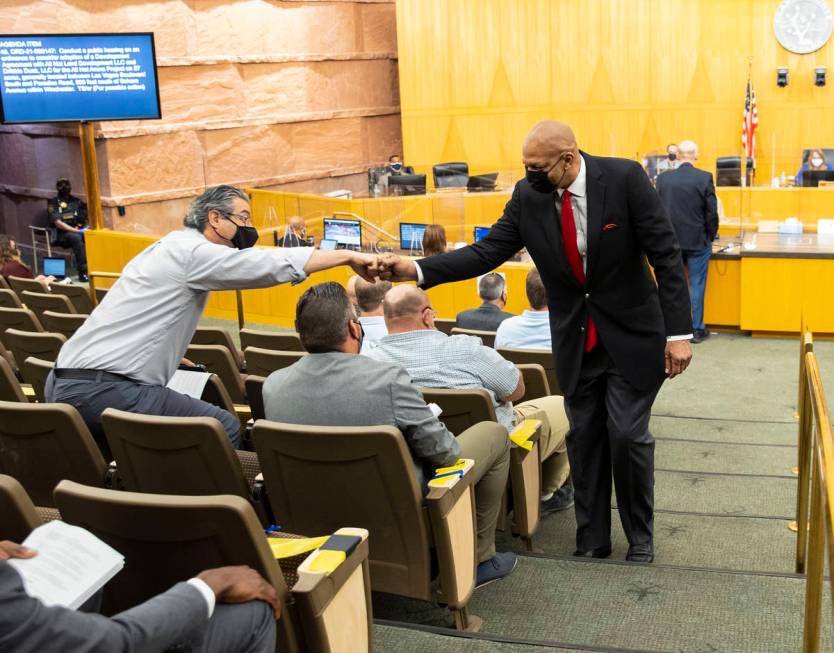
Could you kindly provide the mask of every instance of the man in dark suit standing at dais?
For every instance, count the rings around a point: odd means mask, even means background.
[[[711,173],[694,168],[694,163],[698,157],[698,145],[689,139],[679,144],[680,167],[658,177],[657,191],[674,227],[682,252],[682,257],[688,273],[694,332],[693,342],[698,343],[709,337],[704,320],[704,298],[709,262],[712,251],[712,241],[717,237],[718,225],[717,201]]]
[[[689,297],[678,243],[670,222],[642,167],[633,161],[592,156],[579,150],[569,125],[548,120],[535,126],[525,140],[522,153],[527,177],[518,182],[502,216],[483,240],[465,248],[416,262],[389,255],[383,259],[383,276],[398,280],[416,280],[423,288],[485,274],[526,246],[541,276],[547,292],[556,369],[570,423],[567,445],[575,491],[578,556],[607,557],[610,553],[612,469],[620,517],[630,545],[626,560],[651,563],[654,555],[653,535],[654,440],[648,429],[651,406],[664,380],[684,372],[691,358],[692,329]]]

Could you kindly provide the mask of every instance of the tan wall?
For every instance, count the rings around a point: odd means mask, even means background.
[[[206,186],[220,183],[311,192],[348,188],[356,192],[367,191],[366,168],[383,162],[390,153],[401,151],[394,0],[159,0],[110,2],[103,0],[5,0],[0,17],[0,33],[24,33],[154,31],[163,120],[110,122],[97,124],[97,152],[106,225],[122,230],[161,233],[178,226],[187,203]],[[0,126],[0,228],[24,237],[31,221],[43,218],[44,199],[53,193],[56,176],[68,175],[77,191],[83,190],[76,124]],[[116,206],[125,206],[125,216],[118,216]]]

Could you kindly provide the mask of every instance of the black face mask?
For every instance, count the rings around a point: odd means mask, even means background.
[[[71,191],[71,186],[68,184],[59,184],[57,187],[57,191],[59,196],[68,196]]]
[[[539,193],[552,194],[558,187],[567,172],[567,164],[558,183],[554,184],[548,177],[550,170],[561,161],[561,159],[547,170],[532,170],[525,168],[526,179],[532,188]]]
[[[670,161],[675,161],[677,157],[676,153],[669,153],[667,156]]]
[[[236,227],[235,233],[231,239],[226,238],[219,233],[216,228],[212,227],[219,236],[225,240],[231,242],[233,246],[240,250],[250,248],[254,246],[258,240],[259,236],[257,229],[253,227],[237,225],[229,217],[223,217],[233,223]]]

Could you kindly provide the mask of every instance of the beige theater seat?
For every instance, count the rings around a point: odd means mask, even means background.
[[[467,606],[475,585],[476,552],[474,498],[470,460],[462,477],[447,477],[448,487],[431,487],[424,500],[415,473],[412,457],[400,432],[391,426],[365,427],[312,427],[259,420],[254,425],[253,436],[273,509],[287,530],[298,533],[330,533],[337,523],[352,523],[368,530],[373,543],[370,563],[371,583],[374,590],[425,600],[433,600],[436,595],[432,588],[432,550],[436,553],[443,602],[452,610],[458,629],[478,629],[481,620],[468,615]]]
[[[510,482],[513,492],[513,511],[512,532],[524,540],[528,550],[533,550],[532,539],[536,532],[540,521],[541,487],[541,467],[539,439],[541,434],[541,423],[536,420],[526,420],[509,435],[511,441]],[[438,404],[442,411],[440,418],[451,432],[456,435],[483,421],[498,422],[489,392],[483,389],[458,390],[454,389],[421,388],[425,402]],[[506,510],[502,510],[499,527],[506,517]],[[526,437],[518,437],[523,433],[529,431],[531,426],[535,426]]]
[[[61,518],[59,514],[55,508],[39,507],[35,506],[21,484],[11,476],[0,474],[0,540],[7,540],[19,543],[24,541],[33,529],[48,521]]]
[[[486,331],[466,329],[456,327],[451,329],[450,335],[466,335],[478,337],[480,338],[484,346],[490,347],[494,347],[495,337],[496,333],[492,331]]]
[[[37,293],[49,292],[47,286],[40,281],[11,275],[7,277],[8,284],[23,302],[22,292],[27,291]]]
[[[76,312],[80,314],[87,314],[91,313],[94,307],[87,287],[79,285],[65,284],[56,283],[50,285],[50,289],[53,295],[62,295],[68,298],[74,307]]]
[[[9,348],[5,340],[4,332],[8,329],[15,329],[20,331],[43,332],[44,330],[40,322],[34,312],[27,308],[0,308],[0,341]]]
[[[523,377],[525,389],[525,393],[522,398],[517,401],[519,403],[551,395],[550,388],[547,377],[546,371],[540,364],[516,364]]]
[[[299,334],[295,332],[282,332],[266,331],[244,328],[240,330],[240,336],[241,348],[245,350],[249,347],[286,351],[304,351],[301,342]]]
[[[201,497],[147,494],[99,489],[64,480],[55,490],[55,500],[65,521],[86,528],[125,556],[127,564],[103,589],[103,613],[113,614],[136,605],[207,569],[229,565],[246,565],[254,569],[275,587],[283,609],[278,624],[277,650],[284,652],[320,651],[324,653],[364,653],[371,650],[372,620],[368,574],[368,533],[351,527],[339,529],[334,534],[358,542],[341,563],[326,564],[319,550],[313,553],[298,567],[298,582],[289,589],[252,507],[241,496],[219,495]]]
[[[196,345],[192,342],[186,352],[185,357],[195,363],[204,365],[208,372],[214,373],[219,377],[233,402],[240,404],[246,403],[244,381],[240,372],[240,368],[231,351],[225,345],[211,344]]]
[[[220,421],[210,417],[174,417],[145,415],[108,408],[102,413],[102,424],[107,440],[116,462],[121,481],[125,489],[138,492],[190,495],[233,494],[252,502],[264,524],[268,524],[270,517],[267,506],[253,494],[260,468],[255,452],[235,451]]]
[[[31,385],[35,396],[38,402],[42,403],[46,402],[45,394],[44,390],[48,375],[52,370],[55,362],[43,360],[35,357],[27,357],[24,361],[21,367],[21,374],[26,381]]]
[[[4,336],[6,346],[12,353],[19,368],[23,371],[23,363],[27,358],[32,357],[47,361],[54,362],[57,358],[60,349],[67,340],[61,333],[37,332],[22,331],[15,329],[6,329]],[[24,374],[24,380],[29,383],[31,382]]]
[[[555,359],[551,350],[540,349],[499,348],[497,351],[501,356],[517,365],[530,364],[537,364],[542,366],[546,372],[550,392],[549,395],[563,395],[555,371]]]
[[[11,475],[22,484],[37,506],[54,506],[52,493],[57,483],[63,479],[70,479],[87,484],[101,487],[106,483],[107,466],[101,452],[85,424],[75,408],[66,404],[41,404],[0,401],[0,463],[0,473]]]
[[[282,350],[275,350],[249,346],[244,351],[248,373],[259,376],[266,377],[274,371],[288,367],[308,354],[302,351]]]
[[[21,308],[22,306],[20,299],[14,291],[4,288],[0,290],[0,308]]]
[[[263,385],[265,381],[265,377],[254,375],[248,375],[245,381],[246,392],[253,420],[265,419],[265,409],[263,399]]]
[[[52,311],[62,313],[76,313],[75,307],[69,299],[63,295],[46,292],[38,292],[24,291],[20,293],[20,298],[24,305],[32,310],[40,319],[44,311]]]
[[[17,402],[29,403],[28,400],[16,376],[12,367],[4,357],[0,356],[0,401]]]
[[[62,333],[68,340],[86,320],[89,316],[88,314],[66,313],[57,312],[46,310],[39,317],[42,324],[45,329],[50,332]]]
[[[230,335],[226,329],[218,327],[197,327],[191,341],[191,345],[219,345],[228,349],[239,370],[243,368],[243,354],[241,350],[236,347]]]

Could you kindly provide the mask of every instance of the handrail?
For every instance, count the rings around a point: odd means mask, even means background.
[[[95,292],[95,278],[107,278],[116,279],[120,278],[121,273],[91,271],[88,272],[89,282],[89,292],[93,306],[97,306],[97,298]],[[236,305],[238,317],[239,329],[245,328],[244,310],[242,292],[239,290],[235,290],[236,296]]]
[[[807,382],[806,355],[814,350],[813,335],[804,327],[800,337],[800,358],[797,409],[799,419],[798,436],[798,480],[796,511],[796,521],[790,525],[791,529],[795,526],[797,533],[795,573],[804,573],[806,561],[810,488],[809,484],[813,430],[813,416]]]
[[[830,567],[834,562],[834,438],[832,434],[831,417],[814,352],[807,352],[804,357],[806,381],[806,393],[811,410],[813,425],[808,469],[806,474],[800,473],[800,487],[809,485],[810,503],[810,512],[808,516],[809,529],[805,554],[806,589],[804,614],[803,653],[818,653],[820,644],[822,601],[826,551]],[[803,525],[800,521],[799,535],[803,534]],[[834,578],[830,590],[834,596]]]

